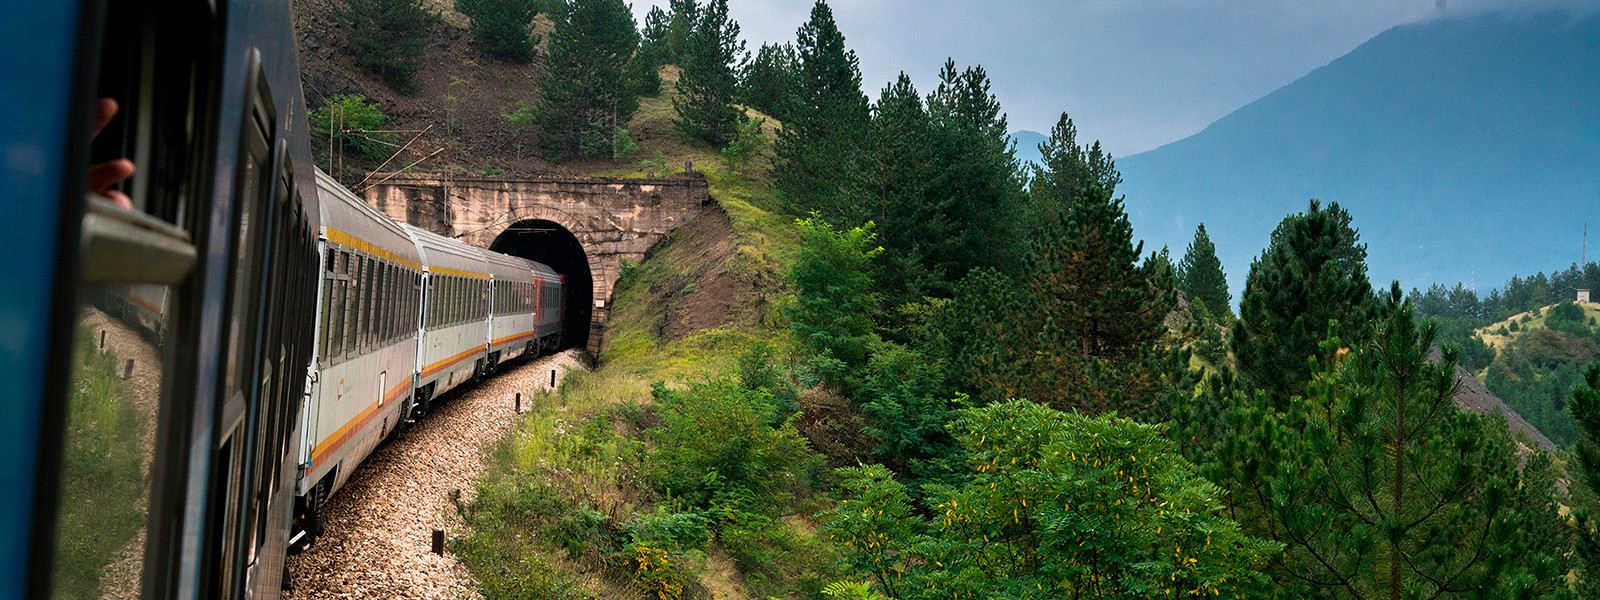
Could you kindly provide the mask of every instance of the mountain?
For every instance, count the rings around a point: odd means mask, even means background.
[[[1048,140],[1048,136],[1037,132],[1026,130],[1019,130],[1010,134],[1012,140],[1015,144],[1016,157],[1019,162],[1037,165],[1042,165],[1042,155],[1039,149],[1039,145]]]
[[[1288,213],[1305,211],[1310,197],[1338,203],[1350,211],[1368,249],[1369,275],[1377,287],[1397,278],[1407,289],[1434,283],[1496,282],[1578,260],[1585,220],[1600,227],[1600,15],[1577,17],[1563,11],[1495,12],[1401,26],[1385,31],[1342,57],[1220,119],[1197,134],[1150,151],[1118,160],[1131,218],[1147,249],[1169,245],[1176,257],[1187,247],[1197,223],[1206,223],[1237,299],[1252,260],[1268,245],[1271,230]]]

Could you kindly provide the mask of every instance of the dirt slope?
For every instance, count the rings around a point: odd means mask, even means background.
[[[536,157],[532,134],[515,132],[502,115],[515,111],[517,99],[531,102],[537,98],[539,77],[544,73],[539,56],[527,65],[508,63],[484,54],[473,47],[465,16],[444,9],[443,2],[432,2],[443,17],[432,29],[433,40],[422,58],[424,66],[417,76],[418,89],[412,94],[399,94],[378,78],[355,67],[346,42],[347,29],[336,19],[330,0],[300,0],[295,3],[294,14],[302,82],[309,110],[317,108],[331,96],[355,94],[377,103],[390,119],[387,128],[405,130],[432,128],[395,162],[411,163],[442,147],[444,151],[418,165],[420,170],[441,171],[454,166],[475,173],[490,165],[513,175],[531,175],[566,171]],[[549,20],[538,16],[536,32],[546,37],[550,29]],[[346,153],[346,169],[356,168],[356,158]],[[402,145],[415,134],[396,133]]]

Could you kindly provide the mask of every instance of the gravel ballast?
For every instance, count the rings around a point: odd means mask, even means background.
[[[403,437],[377,449],[327,505],[326,531],[309,550],[287,559],[293,590],[284,594],[286,599],[337,598],[387,598],[444,599],[480,597],[469,571],[447,553],[443,557],[430,553],[433,530],[445,530],[447,537],[457,537],[464,524],[448,498],[454,490],[469,499],[483,470],[484,452],[509,429],[514,419],[514,394],[550,389],[552,369],[557,372],[557,384],[569,369],[581,368],[576,349],[514,365],[439,406]]]

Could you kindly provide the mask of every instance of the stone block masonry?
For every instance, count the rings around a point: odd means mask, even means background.
[[[379,174],[370,178],[378,183],[357,191],[366,201],[392,218],[488,249],[505,230],[522,221],[543,220],[557,224],[572,234],[583,247],[592,276],[594,306],[589,344],[591,352],[598,350],[622,259],[637,263],[656,242],[695,216],[710,199],[707,181],[699,176],[660,178],[539,177],[535,178],[466,177],[435,174]]]

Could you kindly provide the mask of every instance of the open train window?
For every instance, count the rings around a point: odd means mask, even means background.
[[[193,303],[192,271],[198,255],[194,242],[203,231],[194,199],[208,195],[214,172],[207,159],[215,143],[215,47],[220,21],[207,0],[153,3],[114,0],[86,4],[83,70],[93,102],[103,99],[116,103],[116,115],[88,146],[90,165],[128,160],[134,173],[111,186],[109,194],[89,193],[80,239],[76,306],[72,310],[64,401],[46,406],[47,421],[61,425],[44,435],[52,449],[41,456],[41,472],[54,472],[55,495],[43,495],[35,527],[54,536],[37,536],[33,557],[39,561],[31,587],[54,597],[155,596],[150,590],[168,589],[181,544],[176,543],[185,517],[180,499],[186,475],[183,449],[190,441],[194,395],[177,390],[194,369],[178,360],[195,327],[182,310]],[[110,201],[109,196],[128,199],[128,207]]]

